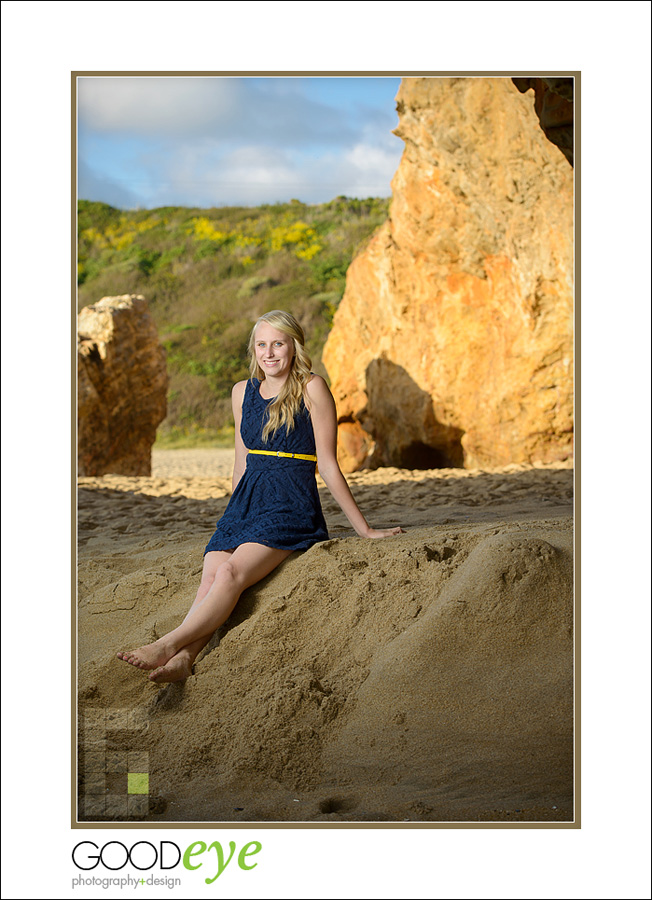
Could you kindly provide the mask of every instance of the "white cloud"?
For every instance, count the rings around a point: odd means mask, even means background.
[[[260,203],[282,201],[301,194],[309,185],[299,166],[294,165],[288,154],[277,149],[254,146],[244,146],[226,154],[216,153],[215,148],[210,146],[202,148],[185,147],[167,161],[162,177],[165,185],[165,196],[190,198],[182,202],[194,205],[256,205]]]
[[[80,122],[84,127],[101,132],[126,132],[138,134],[176,135],[180,138],[189,131],[193,133],[201,132],[233,117],[238,103],[239,83],[236,79],[177,77],[87,77],[78,81],[78,106]]]
[[[403,146],[397,141],[396,146],[390,150],[374,144],[362,143],[357,144],[345,153],[342,158],[342,168],[347,169],[352,173],[356,173],[360,176],[371,177],[375,180],[387,176],[391,179],[396,168],[397,149]]]
[[[154,153],[139,161],[138,170],[146,166],[148,171],[147,184],[127,180],[80,177],[80,196],[97,198],[121,207],[173,205],[206,206],[217,205],[257,205],[261,203],[287,202],[294,197],[308,203],[326,202],[341,194],[354,197],[389,196],[391,179],[396,171],[403,144],[395,138],[396,146],[391,150],[371,144],[358,144],[345,152],[298,153],[265,146],[245,145],[224,154],[214,142],[188,143],[169,152]],[[84,193],[85,186],[99,194]],[[137,188],[141,193],[137,199],[134,192]]]
[[[251,79],[215,77],[177,78],[92,77],[79,79],[79,154],[93,170],[80,172],[80,198],[104,200],[123,207],[169,205],[254,205],[296,198],[309,203],[325,202],[342,193],[351,196],[386,196],[402,151],[402,142],[390,133],[396,122],[392,113],[393,91],[388,90],[387,111],[361,102],[357,84],[316,84],[314,79],[269,78]],[[328,92],[337,86],[336,96]]]
[[[79,119],[82,128],[101,133],[118,133],[172,139],[177,142],[204,136],[215,140],[254,139],[277,143],[318,141],[337,144],[343,139],[350,139],[356,130],[331,106],[307,98],[302,91],[300,79],[264,79],[256,80],[233,77],[189,77],[91,77],[79,79],[78,101]]]

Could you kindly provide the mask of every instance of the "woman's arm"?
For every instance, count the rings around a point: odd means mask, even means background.
[[[240,428],[242,416],[242,406],[247,381],[242,381],[235,384],[232,390],[232,408],[235,425],[235,458],[232,482],[232,492],[234,492],[244,472],[246,465],[247,450],[241,437]]]
[[[399,527],[381,530],[371,528],[361,512],[340,469],[336,456],[337,438],[337,419],[335,402],[325,380],[316,374],[307,385],[306,390],[315,439],[319,473],[347,518],[359,536],[371,538],[382,538],[401,533],[403,529]]]

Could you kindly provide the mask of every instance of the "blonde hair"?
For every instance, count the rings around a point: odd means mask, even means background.
[[[265,322],[291,338],[294,348],[294,355],[289,375],[279,394],[267,407],[267,419],[262,432],[262,437],[265,442],[285,425],[288,431],[294,430],[295,416],[300,412],[302,399],[305,399],[305,388],[311,377],[311,359],[305,349],[305,338],[303,330],[295,318],[290,313],[279,310],[273,310],[259,317],[254,326],[250,335],[248,349],[250,360],[250,378],[256,378],[262,382],[266,376],[258,364],[255,352],[255,332],[260,323]]]

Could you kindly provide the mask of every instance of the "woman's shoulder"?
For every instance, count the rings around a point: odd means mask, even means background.
[[[325,391],[329,391],[328,385],[323,377],[315,373],[311,373],[310,379],[306,382],[306,391],[309,395],[322,393]]]
[[[326,385],[324,379],[320,376],[311,372],[308,380],[305,384],[304,391],[305,395],[310,399],[318,395]]]
[[[231,396],[233,401],[241,404],[245,394],[249,379],[237,382],[233,387]]]
[[[332,395],[327,383],[323,377],[311,372],[312,378],[306,383],[305,392],[309,402],[318,404],[325,402],[332,401]]]

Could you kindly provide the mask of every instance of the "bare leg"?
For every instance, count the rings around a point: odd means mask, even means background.
[[[191,609],[181,625],[155,642],[132,651],[117,654],[120,658],[141,669],[156,670],[163,668],[183,651],[179,659],[166,674],[171,675],[176,674],[175,681],[191,672],[186,664],[191,656],[193,660],[217,628],[227,620],[243,591],[263,578],[281,563],[292,552],[268,547],[260,544],[249,543],[238,546],[230,555],[221,553],[219,562],[212,582],[200,597],[201,585]]]
[[[210,635],[199,639],[184,647],[164,665],[152,670],[148,676],[151,681],[158,683],[169,683],[184,680],[192,674],[192,666],[198,654],[206,645],[210,639]],[[199,603],[203,600],[213,584],[219,566],[231,557],[233,551],[209,551],[204,557],[203,571],[200,584],[193,602],[183,622],[185,622]]]
[[[195,658],[211,637],[209,636],[196,641],[179,651],[167,664],[152,671],[149,677],[152,681],[165,682],[183,680],[190,675]],[[203,599],[212,585],[219,566],[230,559],[233,551],[212,551],[204,555],[202,578],[194,600],[184,620],[185,621],[195,608]],[[118,652],[117,657],[140,667],[134,651]]]

